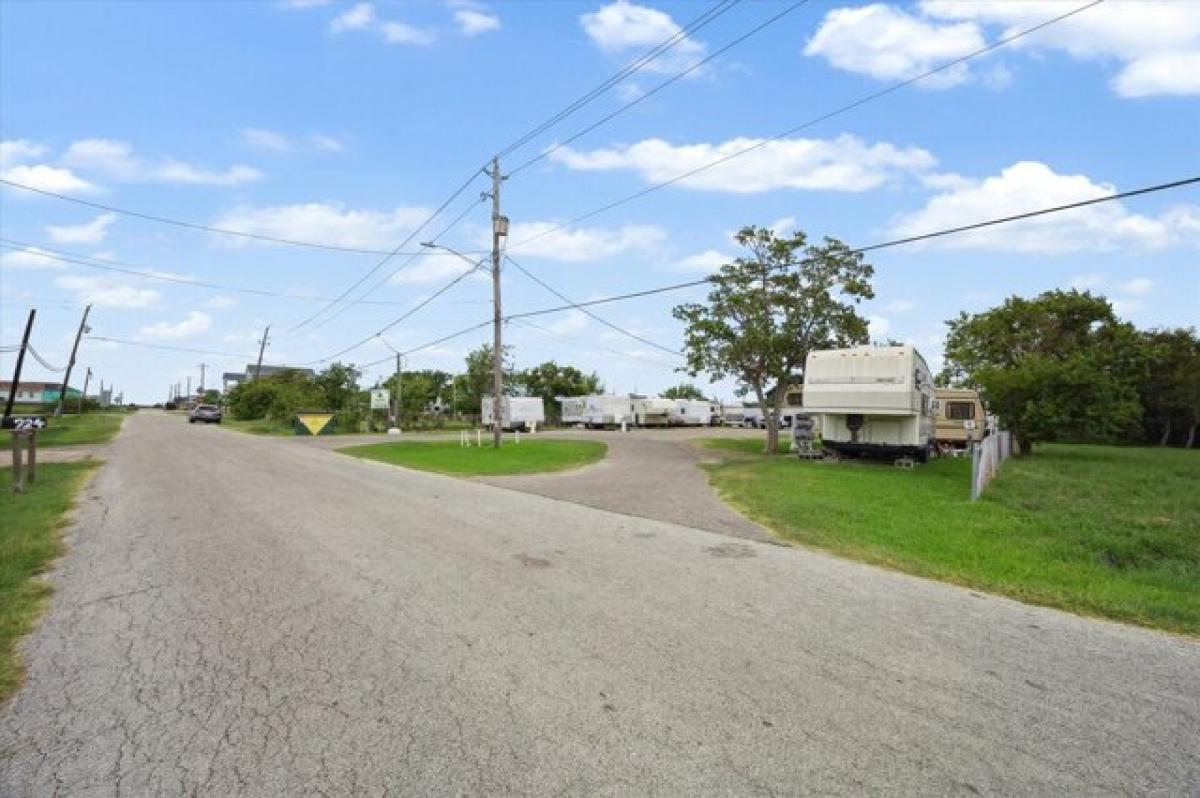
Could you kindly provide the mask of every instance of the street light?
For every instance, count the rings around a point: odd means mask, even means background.
[[[481,268],[483,264],[484,259],[474,260],[462,253],[450,247],[431,241],[421,242],[420,246],[431,249],[439,249],[447,252],[455,256],[477,268]]]

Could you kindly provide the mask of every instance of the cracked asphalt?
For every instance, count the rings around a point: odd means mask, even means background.
[[[57,591],[38,631],[25,641],[28,681],[0,715],[0,795],[376,795],[421,793],[640,794],[1191,794],[1200,784],[1200,646],[1193,641],[1024,605],[825,556],[356,459],[144,412],[131,417],[83,499],[53,581]]]

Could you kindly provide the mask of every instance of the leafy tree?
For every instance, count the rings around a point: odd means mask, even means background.
[[[739,231],[735,239],[749,254],[723,266],[711,279],[713,285],[706,302],[676,306],[672,314],[687,325],[684,348],[691,377],[704,370],[715,380],[731,375],[753,392],[760,407],[767,408],[766,393],[772,385],[783,388],[795,374],[802,372],[809,351],[865,343],[868,339],[868,322],[857,313],[855,304],[875,296],[869,282],[874,269],[840,241],[826,237],[821,245],[808,245],[805,234],[797,231],[791,238],[778,238],[771,229],[748,226]],[[766,413],[768,432],[766,450],[771,453],[778,451],[778,418],[787,391],[775,390],[774,413]]]
[[[466,373],[456,380],[457,396],[459,407],[455,408],[460,412],[481,414],[482,396],[491,394],[493,389],[493,348],[487,343],[468,353],[466,360]],[[504,391],[509,394],[512,384],[512,372],[511,347],[504,345],[502,354],[505,379]]]
[[[1193,328],[1179,329],[1153,330],[1142,333],[1145,349],[1145,369],[1139,381],[1138,390],[1144,410],[1144,423],[1147,435],[1155,435],[1160,446],[1167,446],[1174,432],[1187,430],[1186,445],[1189,449],[1194,444],[1196,427],[1200,421],[1200,342]]]
[[[440,397],[449,398],[451,374],[438,370],[420,370],[418,371],[404,371],[401,378],[400,403],[401,422],[417,419]],[[396,395],[396,381],[394,373],[382,385],[390,391],[393,399]]]
[[[962,314],[950,322],[946,347],[947,375],[953,383],[979,387],[984,399],[1014,435],[1023,454],[1031,453],[1034,442],[1062,439],[1099,440],[1122,434],[1137,426],[1141,411],[1135,386],[1140,344],[1133,328],[1118,321],[1106,299],[1083,292],[1048,291],[1031,300],[1012,296],[999,307],[974,315]]]
[[[663,390],[660,395],[664,398],[676,400],[704,400],[707,398],[699,387],[691,383],[682,383]]]
[[[556,400],[557,396],[569,396],[599,393],[603,391],[603,387],[596,373],[586,374],[574,366],[560,366],[554,361],[548,361],[514,375],[514,381],[523,383],[529,396],[539,396],[543,402],[546,418],[553,421],[559,420],[561,408]]]
[[[221,397],[220,391],[213,389],[207,389],[202,396],[202,402],[206,404],[219,404]]]

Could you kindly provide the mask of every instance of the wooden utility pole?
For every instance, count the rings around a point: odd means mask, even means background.
[[[84,404],[87,394],[88,387],[92,374],[92,370],[88,366],[85,377],[85,381],[82,392],[81,391],[79,402],[79,411],[81,414],[84,410]]]
[[[260,341],[260,348],[254,374],[255,379],[258,379],[260,375],[264,351],[268,341],[270,325],[267,325],[264,331],[262,339]]]
[[[11,416],[14,403],[18,388],[24,360],[36,314],[36,309],[31,309],[28,316],[27,323],[17,357],[14,374],[5,406],[3,417],[7,418]]]
[[[75,361],[82,334],[89,329],[86,325],[91,306],[89,303],[85,308],[72,349],[62,384],[60,388],[59,397],[54,416],[61,416],[64,411],[65,401],[70,378]]]
[[[205,390],[205,380],[206,364],[204,363],[199,364],[200,368],[200,379],[199,392],[202,397]]]
[[[396,428],[400,429],[401,425],[402,400],[401,396],[402,374],[402,355],[398,352],[396,353],[395,384],[394,411],[393,415]]]
[[[493,210],[492,216],[493,226],[492,263],[493,283],[494,328],[493,355],[493,444],[495,448],[501,447],[502,437],[501,420],[503,416],[502,404],[503,398],[502,310],[501,297],[501,237],[507,235],[507,220],[501,213],[501,185],[503,178],[500,170],[499,159],[494,157],[490,174],[494,186],[491,195]]]

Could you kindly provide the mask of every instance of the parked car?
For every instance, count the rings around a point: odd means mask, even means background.
[[[222,417],[222,412],[220,408],[214,405],[200,404],[195,407],[189,414],[189,423],[203,422],[204,423],[221,423]]]

